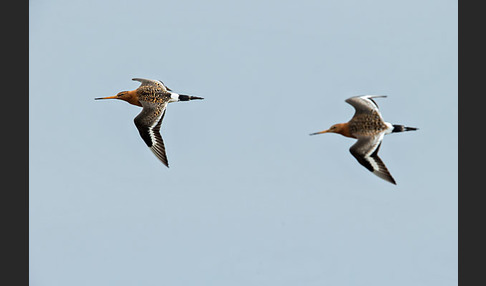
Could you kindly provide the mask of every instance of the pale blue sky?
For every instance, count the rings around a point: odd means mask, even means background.
[[[457,146],[457,116],[458,58],[457,1],[387,1],[383,0],[297,1],[92,1],[37,0],[29,2],[30,175],[30,284],[34,286],[129,285],[304,285],[446,286],[457,285]],[[343,100],[359,94],[387,94],[388,98],[376,100],[386,121],[421,128],[417,131],[386,136],[379,154],[398,183],[397,187],[373,175],[356,161],[348,151],[354,140],[333,134],[314,136],[308,134],[350,119],[355,110]],[[95,97],[109,96],[139,87],[134,77],[160,79],[176,92],[205,97],[203,101],[170,103],[161,129],[171,167],[167,170],[145,145],[132,121],[141,109],[121,101],[94,101]]]

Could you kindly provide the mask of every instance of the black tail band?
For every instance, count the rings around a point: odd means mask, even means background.
[[[392,132],[396,132],[413,131],[418,130],[418,128],[413,127],[409,127],[402,125],[393,125],[394,129],[393,128]]]
[[[198,99],[203,99],[202,97],[192,96],[187,95],[179,94],[179,100],[182,101],[186,101]]]

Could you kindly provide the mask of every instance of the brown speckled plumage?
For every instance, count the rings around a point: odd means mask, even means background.
[[[138,96],[140,101],[144,101],[154,103],[162,104],[169,101],[171,97],[171,96],[170,92],[162,90],[153,86],[142,86],[137,90]]]
[[[354,137],[365,136],[371,136],[384,131],[388,128],[385,124],[380,115],[377,111],[373,110],[368,114],[361,113],[354,116],[349,122],[349,126],[350,132]]]

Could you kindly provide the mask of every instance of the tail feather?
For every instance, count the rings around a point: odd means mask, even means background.
[[[197,99],[195,100],[200,100],[204,99],[204,98],[196,96],[192,96],[188,95],[179,94],[179,101],[186,101],[193,100]]]
[[[394,129],[393,128],[392,133],[395,132],[414,131],[419,129],[414,127],[409,127],[402,125],[393,125]]]

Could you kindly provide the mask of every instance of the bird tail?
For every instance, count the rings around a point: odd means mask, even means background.
[[[192,96],[188,95],[179,94],[179,100],[182,101],[196,100],[200,100],[204,99],[204,98],[196,96]]]
[[[392,133],[399,132],[410,131],[414,131],[419,129],[414,127],[409,127],[402,125],[395,125],[394,123],[393,127],[394,127],[392,131]]]

